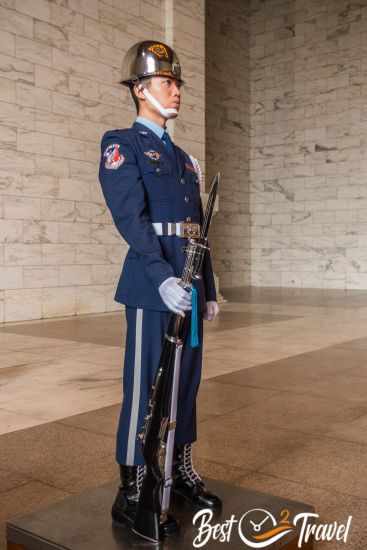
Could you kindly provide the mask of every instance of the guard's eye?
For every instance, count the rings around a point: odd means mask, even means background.
[[[182,85],[182,82],[175,81],[172,79],[166,78],[168,79],[163,80],[161,83],[164,87],[169,88],[171,87],[174,82],[175,82],[178,89],[181,89]]]

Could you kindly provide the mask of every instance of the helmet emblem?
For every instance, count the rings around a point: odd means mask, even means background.
[[[163,44],[157,43],[152,45],[147,49],[150,51],[155,54],[158,58],[167,58],[168,60],[168,53],[166,48]]]

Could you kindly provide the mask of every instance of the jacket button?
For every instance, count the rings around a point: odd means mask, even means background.
[[[160,168],[158,166],[156,169],[157,174],[158,173],[160,172]]]
[[[180,184],[185,184],[185,179],[182,177],[180,181],[182,183]]]
[[[190,199],[189,196],[185,196],[184,199],[186,203],[188,203]]]

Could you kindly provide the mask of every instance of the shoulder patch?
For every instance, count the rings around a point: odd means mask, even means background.
[[[113,144],[109,144],[104,151],[103,155],[104,161],[104,165],[106,169],[116,169],[120,167],[126,159],[120,150],[120,145],[116,143]]]

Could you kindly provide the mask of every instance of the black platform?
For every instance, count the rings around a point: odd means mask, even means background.
[[[193,548],[193,540],[198,534],[198,525],[192,526],[193,511],[185,502],[174,499],[172,503],[172,512],[181,524],[180,535],[174,535],[158,545],[152,544],[131,533],[127,527],[112,525],[110,511],[116,492],[117,482],[86,491],[79,495],[70,497],[45,509],[7,523],[7,541],[9,550],[125,550],[129,548],[160,548],[166,550]],[[238,521],[246,512],[255,508],[261,508],[271,513],[279,525],[279,520],[288,516],[282,510],[288,509],[290,523],[297,512],[315,512],[313,506],[245,489],[215,480],[206,480],[208,488],[217,493],[223,500],[223,510],[211,520],[211,524],[222,523],[234,514]],[[235,549],[250,548],[238,535],[238,522],[233,526],[230,542],[221,542],[212,538],[202,547],[206,550],[231,548]],[[298,550],[298,532],[293,531],[266,548],[292,550]],[[248,530],[250,519],[259,524],[267,515],[263,512],[252,512],[243,522],[243,532],[251,536]],[[270,518],[265,521],[261,531],[270,529],[273,525]],[[302,545],[302,550],[311,550],[313,546],[312,541]]]

